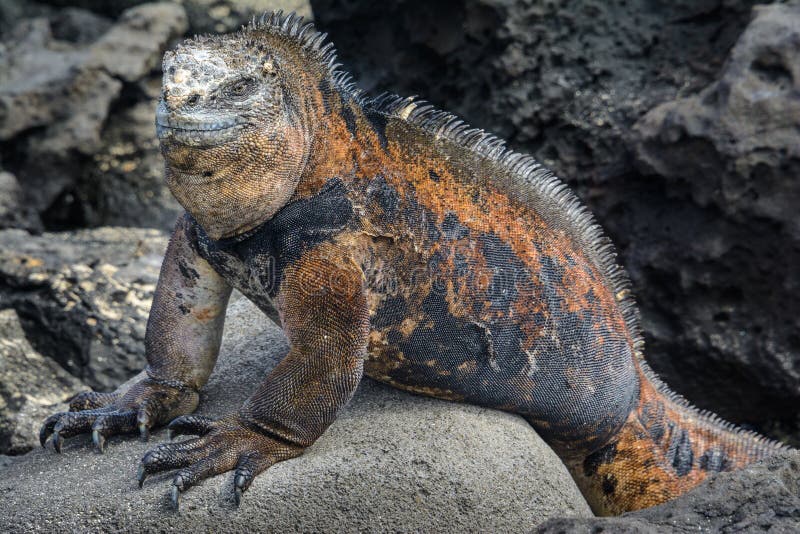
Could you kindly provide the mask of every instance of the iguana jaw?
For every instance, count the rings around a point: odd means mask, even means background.
[[[219,118],[191,118],[162,111],[166,108],[161,104],[156,115],[156,132],[161,143],[177,143],[188,146],[199,147],[209,147],[228,143],[240,137],[243,130],[249,125],[237,117]]]

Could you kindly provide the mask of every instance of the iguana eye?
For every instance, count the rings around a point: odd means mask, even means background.
[[[243,97],[249,95],[253,90],[255,86],[255,80],[248,78],[244,78],[234,82],[228,87],[227,92],[231,95],[235,97]]]

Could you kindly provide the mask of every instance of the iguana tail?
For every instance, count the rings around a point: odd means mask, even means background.
[[[698,485],[712,473],[738,469],[787,447],[750,431],[743,430],[709,413],[699,411],[664,385],[643,361],[637,361],[640,386],[638,402],[617,434],[607,444],[584,457],[566,464],[597,515],[614,515],[659,504],[677,497]]]

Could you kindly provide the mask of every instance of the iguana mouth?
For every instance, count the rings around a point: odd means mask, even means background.
[[[237,137],[240,130],[247,126],[246,123],[241,122],[236,118],[231,118],[220,120],[207,121],[187,119],[159,112],[156,116],[156,132],[159,139],[163,141],[170,140],[190,146],[211,146],[225,143]]]
[[[229,119],[221,121],[205,122],[182,119],[171,117],[167,115],[157,115],[156,120],[156,124],[157,128],[179,130],[193,132],[210,132],[226,130],[241,124],[235,119]]]

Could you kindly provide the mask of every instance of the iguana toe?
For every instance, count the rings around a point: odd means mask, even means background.
[[[55,426],[60,419],[61,413],[57,413],[50,416],[45,420],[40,429],[39,436],[39,440],[42,447],[45,447],[47,441],[54,431]]]
[[[133,432],[135,428],[136,414],[135,410],[122,410],[99,415],[92,425],[92,439],[99,452],[103,453],[106,438],[113,435],[126,434]]]
[[[267,469],[273,462],[259,453],[253,451],[241,455],[237,464],[234,479],[234,496],[237,507],[240,505],[242,495],[250,486],[256,475]]]
[[[140,489],[142,488],[148,474],[145,469],[143,465],[140,464],[137,471],[137,477],[138,485]]]
[[[146,476],[158,472],[185,467],[203,458],[206,452],[203,450],[204,444],[195,439],[185,441],[176,443],[164,443],[147,452],[141,461],[140,467],[144,472]]]
[[[168,439],[171,440],[180,435],[193,435],[202,436],[206,434],[210,431],[213,420],[207,417],[194,415],[185,415],[177,418],[168,424]]]
[[[104,452],[105,442],[105,437],[96,429],[92,431],[92,440],[96,448],[101,454]]]

